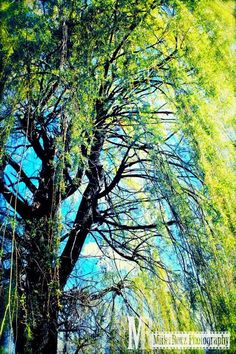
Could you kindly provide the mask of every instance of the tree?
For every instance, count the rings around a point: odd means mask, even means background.
[[[83,249],[92,239],[104,255],[112,258],[117,257],[132,262],[148,274],[152,273],[161,284],[177,282],[188,294],[189,305],[202,313],[203,326],[223,330],[234,329],[234,281],[235,241],[233,235],[235,222],[235,174],[233,160],[234,149],[232,130],[234,112],[232,82],[233,66],[232,49],[234,26],[231,2],[218,1],[112,1],[48,1],[4,1],[1,6],[2,32],[1,57],[1,105],[2,148],[0,190],[2,195],[1,214],[3,225],[1,232],[4,291],[7,295],[1,330],[8,319],[14,334],[17,353],[56,353],[60,319],[69,302],[64,300],[76,283],[73,277],[86,271],[81,262]],[[91,301],[109,294],[122,294],[126,285],[120,279],[103,285],[99,276],[94,288],[90,278],[82,280],[82,295]],[[164,280],[156,269],[161,269],[165,275]],[[79,298],[78,288],[74,293],[75,299]]]

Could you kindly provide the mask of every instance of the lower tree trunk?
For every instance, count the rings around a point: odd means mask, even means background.
[[[47,314],[44,314],[43,308],[40,316],[40,306],[35,312],[35,318],[31,319],[25,319],[25,311],[20,310],[18,314],[16,326],[15,331],[15,354],[57,354],[57,341],[58,337],[57,324],[57,311],[51,311]],[[29,323],[32,321],[34,323]]]
[[[55,314],[51,314],[50,318],[46,319],[42,319],[38,326],[37,325],[32,334],[32,353],[44,354],[56,354],[57,352],[57,323],[56,312]]]
[[[57,354],[57,346],[58,328],[57,324],[59,297],[60,291],[58,269],[54,260],[53,255],[56,249],[50,239],[53,240],[53,237],[49,237],[48,225],[46,224],[29,231],[30,239],[26,263],[17,270],[19,274],[17,288],[18,304],[15,319],[15,328],[14,332],[15,338],[16,354]]]

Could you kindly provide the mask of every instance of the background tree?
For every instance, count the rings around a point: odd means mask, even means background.
[[[174,283],[187,294],[185,298],[193,312],[199,314],[195,321],[204,328],[235,331],[234,279],[235,253],[234,227],[235,223],[235,182],[233,116],[235,109],[233,90],[233,34],[234,30],[233,5],[230,1],[105,1],[3,1],[1,7],[2,33],[1,56],[1,112],[2,142],[0,191],[2,195],[1,212],[2,273],[6,304],[1,329],[1,333],[7,320],[14,333],[17,353],[56,353],[58,331],[71,332],[65,325],[70,293],[74,301],[94,302],[97,298],[112,299],[116,293],[135,311],[137,300],[125,298],[126,286],[140,269],[147,276],[153,275],[162,289]],[[81,312],[77,329],[79,342],[83,340],[82,322],[84,317],[96,337],[98,329],[94,324],[101,323],[103,318],[95,301],[97,323],[83,312],[84,307],[73,306]],[[91,244],[100,250],[99,263],[83,262],[83,250]],[[98,274],[98,270],[107,272],[107,263],[103,264],[101,258],[110,260],[117,270],[104,278]],[[116,263],[124,261],[133,263],[136,267],[120,270]]]

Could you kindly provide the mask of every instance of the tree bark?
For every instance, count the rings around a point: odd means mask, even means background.
[[[57,354],[57,338],[58,334],[57,325],[57,320],[60,300],[59,296],[60,292],[58,272],[53,255],[56,251],[56,245],[54,246],[55,241],[50,230],[50,225],[47,220],[41,218],[41,228],[39,223],[34,224],[27,233],[26,237],[29,239],[26,259],[24,259],[23,264],[19,262],[18,274],[20,274],[17,285],[18,289],[18,307],[16,315],[15,336],[16,350],[16,354]]]
[[[26,333],[29,331],[27,323],[25,323],[25,314],[20,311],[21,313],[20,315],[18,311],[19,318],[17,320],[17,327],[15,331],[15,354],[57,354],[57,342],[58,338],[57,325],[57,311],[55,311],[49,315],[45,318],[37,319],[37,324],[30,329],[31,333]]]

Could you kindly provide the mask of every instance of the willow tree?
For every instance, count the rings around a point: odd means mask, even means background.
[[[108,0],[104,1],[55,0],[51,1],[2,1],[1,6],[1,157],[0,191],[2,196],[1,202],[2,288],[5,298],[1,333],[8,322],[13,332],[17,353],[57,353],[57,334],[60,329],[59,315],[68,304],[65,300],[69,291],[75,290],[75,273],[87,272],[80,261],[84,247],[92,240],[99,248],[104,257],[125,259],[148,272],[161,284],[178,282],[187,295],[189,306],[200,314],[203,328],[234,331],[234,289],[235,241],[233,235],[235,224],[235,189],[233,114],[235,110],[233,91],[233,47],[234,36],[233,1]],[[83,281],[83,288],[80,292],[89,302],[110,294],[122,294],[125,287],[124,281],[120,280],[105,287],[98,276],[96,284],[92,278]]]

